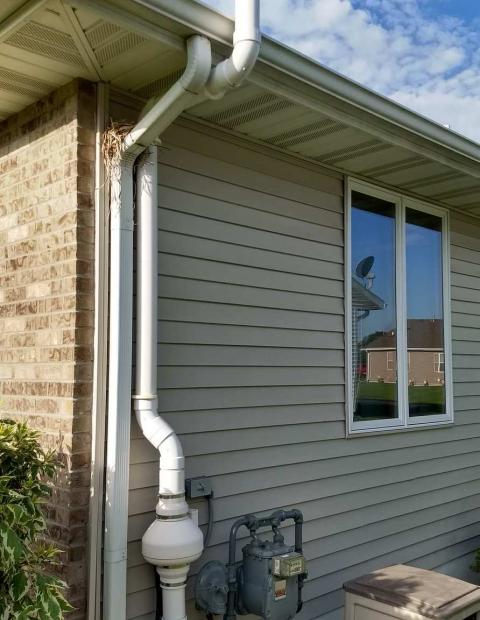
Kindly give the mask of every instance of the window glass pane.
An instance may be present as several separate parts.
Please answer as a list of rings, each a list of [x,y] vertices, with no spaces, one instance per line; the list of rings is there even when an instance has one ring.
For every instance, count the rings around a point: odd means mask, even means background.
[[[398,418],[396,311],[395,270],[395,204],[356,192],[352,192],[351,227],[352,285],[352,361],[354,421],[361,421]]]
[[[406,213],[407,330],[409,397],[409,416],[437,415],[446,413],[445,396],[444,347],[442,248],[442,221],[439,217],[407,208]]]

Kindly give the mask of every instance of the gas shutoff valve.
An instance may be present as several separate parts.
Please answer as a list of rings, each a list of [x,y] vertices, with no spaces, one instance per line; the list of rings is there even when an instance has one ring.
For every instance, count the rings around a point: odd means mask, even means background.
[[[229,549],[229,561],[227,565],[217,561],[209,562],[202,567],[198,576],[196,586],[196,605],[208,614],[223,614],[225,620],[232,620],[238,615],[253,614],[268,620],[290,620],[302,607],[302,592],[303,582],[306,576],[306,563],[302,551],[302,534],[303,516],[299,510],[278,510],[268,517],[258,518],[253,515],[247,515],[234,523],[230,532]],[[237,533],[242,525],[250,531],[251,541],[243,547],[243,560],[237,564],[235,556]],[[289,519],[295,520],[295,546],[287,546],[279,530],[280,523]],[[273,539],[260,539],[256,531],[263,527],[271,527]]]

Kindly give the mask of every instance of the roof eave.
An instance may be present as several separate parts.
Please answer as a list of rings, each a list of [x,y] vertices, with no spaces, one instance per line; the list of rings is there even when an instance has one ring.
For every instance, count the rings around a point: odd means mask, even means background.
[[[467,160],[476,167],[480,162],[480,144],[473,141],[333,71],[315,61],[263,34],[259,62],[297,79],[321,92],[334,97],[387,123]],[[201,3],[190,0],[177,0],[173,3],[169,0],[130,0],[135,4],[154,11],[181,24],[187,28],[206,35],[213,40],[230,47],[234,28],[234,24],[232,20]]]

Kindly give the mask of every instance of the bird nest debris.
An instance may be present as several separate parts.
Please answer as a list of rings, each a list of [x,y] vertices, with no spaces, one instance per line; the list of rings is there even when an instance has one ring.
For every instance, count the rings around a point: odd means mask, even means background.
[[[120,122],[112,121],[109,126],[104,132],[102,146],[103,158],[106,174],[106,180],[110,181],[114,173],[118,168],[120,163],[123,143],[124,139],[130,132],[134,126],[134,124],[123,121]]]

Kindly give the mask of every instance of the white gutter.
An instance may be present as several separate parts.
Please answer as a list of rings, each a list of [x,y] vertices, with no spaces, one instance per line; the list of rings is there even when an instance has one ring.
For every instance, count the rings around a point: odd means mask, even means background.
[[[203,549],[202,533],[190,516],[184,494],[184,459],[181,445],[174,431],[159,415],[157,397],[157,243],[157,152],[152,143],[187,107],[210,96],[221,96],[227,89],[236,85],[250,72],[257,57],[260,45],[258,0],[236,0],[238,31],[232,56],[212,71],[210,43],[206,38],[197,35],[190,38],[187,45],[188,57],[187,66],[182,76],[159,100],[155,101],[125,139],[121,160],[111,184],[110,318],[109,383],[105,522],[104,565],[104,616],[106,620],[126,620],[126,569],[128,509],[128,482],[132,351],[133,245],[133,169],[138,156],[146,150],[139,162],[137,182],[138,236],[137,360],[135,410],[143,434],[160,451],[159,499],[156,510],[157,517],[142,538],[142,552],[146,560],[156,565],[160,576],[164,602],[163,620],[185,620],[185,585],[190,563],[199,557]]]

